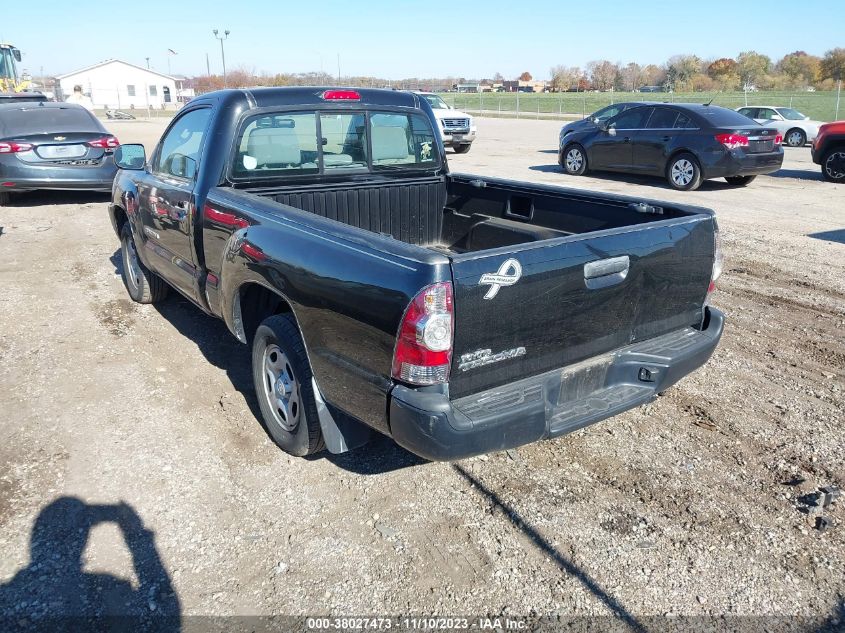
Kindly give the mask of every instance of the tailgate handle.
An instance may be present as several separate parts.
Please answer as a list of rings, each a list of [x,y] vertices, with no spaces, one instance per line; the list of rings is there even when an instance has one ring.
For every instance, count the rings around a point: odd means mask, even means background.
[[[626,255],[590,262],[584,265],[584,277],[586,286],[591,289],[595,289],[607,287],[624,281],[629,271],[630,265],[630,257]]]

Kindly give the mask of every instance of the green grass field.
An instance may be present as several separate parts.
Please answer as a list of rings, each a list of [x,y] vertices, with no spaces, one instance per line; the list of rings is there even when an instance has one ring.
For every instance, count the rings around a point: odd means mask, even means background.
[[[518,108],[519,116],[545,118],[554,117],[569,118],[584,116],[614,102],[625,101],[656,101],[706,103],[712,98],[714,104],[734,109],[746,105],[746,95],[742,92],[712,93],[633,93],[625,92],[587,93],[555,93],[541,94],[519,93],[440,94],[446,101],[457,108],[477,112],[484,112],[496,115],[499,111],[504,116],[514,116]],[[790,106],[816,120],[831,121],[836,119],[837,92],[764,92],[748,93],[747,100],[748,105],[771,105]],[[838,118],[845,119],[845,94],[840,104]]]

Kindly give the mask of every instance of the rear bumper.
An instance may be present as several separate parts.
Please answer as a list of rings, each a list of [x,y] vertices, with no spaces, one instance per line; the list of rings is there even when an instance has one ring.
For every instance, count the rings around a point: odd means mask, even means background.
[[[103,159],[101,165],[91,166],[69,166],[28,164],[18,160],[0,160],[0,181],[5,191],[21,191],[51,189],[56,190],[74,190],[111,191],[112,183],[117,172],[117,168],[110,156]]]
[[[708,307],[703,330],[688,328],[623,348],[606,356],[549,372],[454,401],[442,394],[420,391],[401,386],[395,387],[391,393],[389,415],[391,434],[396,442],[410,451],[427,459],[448,461],[519,446],[545,438],[561,436],[648,402],[706,362],[718,344],[724,328],[724,313]]]
[[[756,175],[772,173],[780,169],[783,163],[784,155],[782,147],[778,147],[777,151],[757,154],[745,154],[739,151],[733,150],[722,152],[706,154],[702,159],[702,170],[704,179],[712,178]]]

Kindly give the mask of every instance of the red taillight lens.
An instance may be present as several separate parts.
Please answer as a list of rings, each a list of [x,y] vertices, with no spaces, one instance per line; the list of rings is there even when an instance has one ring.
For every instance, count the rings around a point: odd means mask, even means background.
[[[27,143],[5,142],[0,142],[0,154],[25,152],[31,150],[33,146]]]
[[[748,147],[749,143],[747,136],[740,134],[717,134],[715,137],[717,141],[729,149],[734,149],[742,147]]]
[[[782,144],[783,140],[783,136],[779,134],[775,136],[775,144],[776,146]]]
[[[112,149],[118,147],[120,144],[117,138],[113,136],[107,136],[102,138],[91,141],[86,144],[91,147],[107,149]]]
[[[705,300],[705,304],[709,304],[711,295],[715,289],[716,283],[722,272],[724,260],[721,243],[721,237],[717,221],[714,216],[714,261],[711,275],[711,279],[708,288]]]
[[[392,368],[392,375],[395,379],[418,385],[426,385],[444,383],[448,380],[452,353],[453,325],[453,295],[451,282],[442,282],[427,287],[420,291],[408,306],[399,328]]]
[[[334,100],[345,101],[343,100],[357,101],[361,99],[359,92],[352,90],[328,90],[323,93],[322,98],[325,100]]]

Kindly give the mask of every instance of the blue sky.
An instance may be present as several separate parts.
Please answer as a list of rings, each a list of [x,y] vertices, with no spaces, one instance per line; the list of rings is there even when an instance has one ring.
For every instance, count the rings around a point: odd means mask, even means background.
[[[249,0],[3,0],[0,39],[16,44],[24,54],[24,67],[33,74],[60,74],[115,57],[144,66],[148,56],[153,69],[168,72],[168,47],[178,52],[170,61],[173,74],[204,74],[208,53],[212,72],[221,72],[220,46],[211,33],[214,28],[232,31],[225,44],[227,68],[243,67],[260,72],[300,72],[323,69],[336,75],[339,55],[342,74],[371,75],[387,78],[453,76],[480,78],[499,72],[509,79],[528,69],[537,78],[546,78],[550,67],[557,64],[582,66],[592,59],[660,64],[673,54],[693,53],[703,57],[733,56],[749,48],[776,58],[797,49],[820,55],[835,46],[845,46],[845,10],[835,1],[803,0],[796,14],[794,1],[769,3],[770,11],[751,10],[752,3],[716,0],[688,4],[673,2],[526,0],[454,0],[450,2],[321,0],[317,1]],[[789,15],[797,15],[801,26],[791,29]]]

